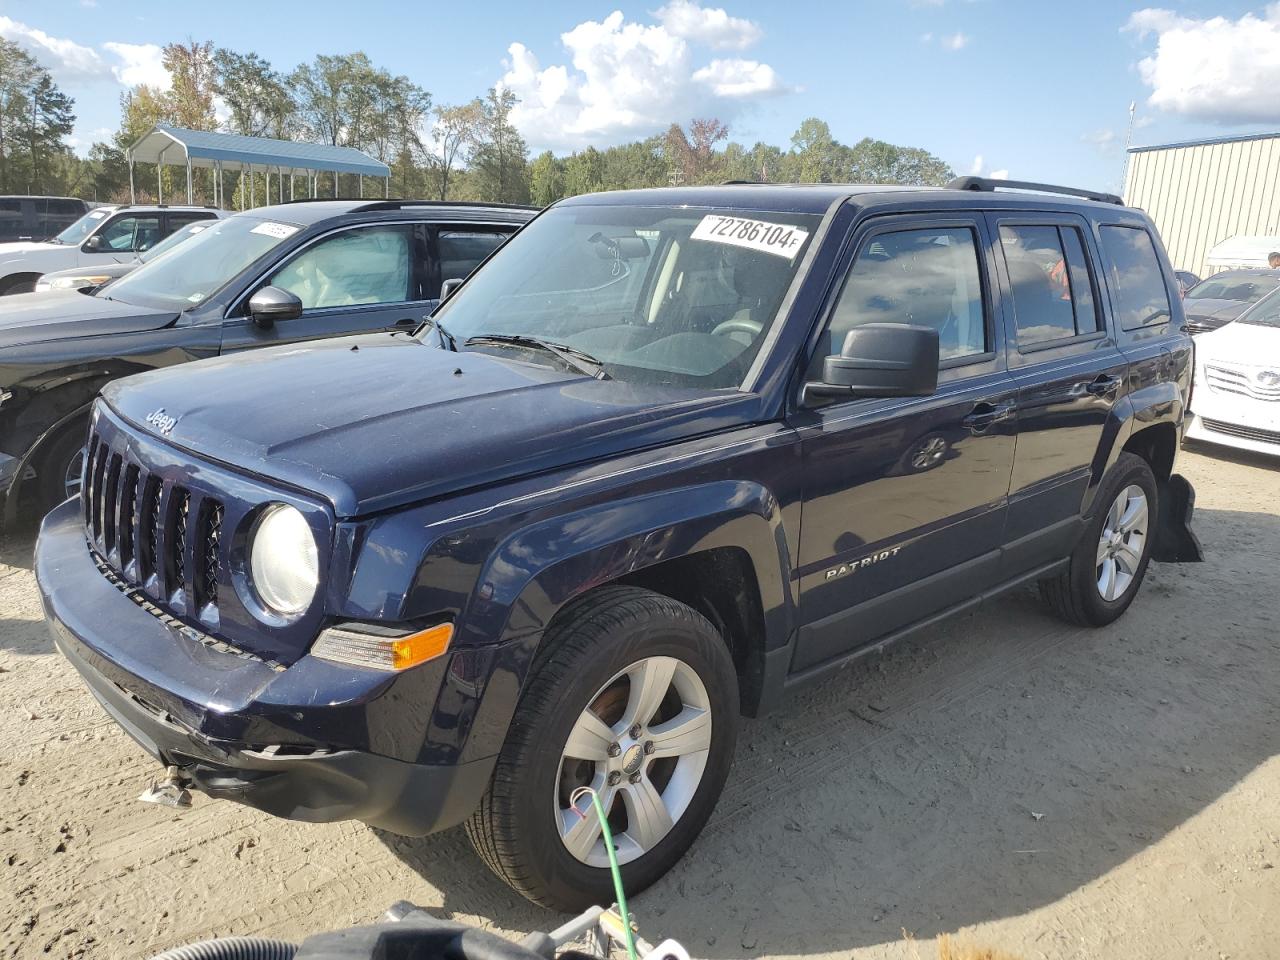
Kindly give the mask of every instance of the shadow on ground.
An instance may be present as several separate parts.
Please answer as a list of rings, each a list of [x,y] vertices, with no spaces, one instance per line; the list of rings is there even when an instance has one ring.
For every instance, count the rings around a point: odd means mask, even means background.
[[[1099,631],[1065,626],[1044,613],[1032,591],[1019,592],[847,669],[762,720],[744,722],[733,774],[709,827],[677,868],[632,902],[648,938],[676,937],[696,956],[719,957],[830,952],[898,939],[903,928],[922,938],[1043,907],[1104,876],[1203,810],[1276,752],[1280,652],[1271,605],[1256,601],[1280,593],[1280,521],[1269,515],[1201,509],[1196,522],[1209,558],[1200,565],[1153,565],[1142,593],[1125,618]],[[443,892],[445,914],[487,915],[506,929],[547,929],[560,921],[502,888],[471,852],[460,830],[416,841],[381,835],[389,849]]]

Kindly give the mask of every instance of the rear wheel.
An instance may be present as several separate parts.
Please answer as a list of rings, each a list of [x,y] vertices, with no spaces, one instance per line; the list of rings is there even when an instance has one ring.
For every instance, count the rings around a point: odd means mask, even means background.
[[[1082,625],[1103,626],[1122,615],[1136,595],[1148,567],[1158,513],[1157,484],[1147,461],[1129,453],[1123,453],[1097,496],[1097,508],[1072,556],[1068,570],[1058,576],[1040,582],[1041,595],[1053,611],[1068,621]]]
[[[738,700],[736,673],[722,637],[706,619],[684,604],[642,589],[605,588],[567,611],[549,629],[496,766],[491,785],[466,827],[474,847],[498,876],[527,898],[556,909],[575,910],[615,900],[603,832],[585,788],[596,793],[605,811],[627,893],[639,892],[663,875],[682,856],[710,816],[727,776],[736,739]]]

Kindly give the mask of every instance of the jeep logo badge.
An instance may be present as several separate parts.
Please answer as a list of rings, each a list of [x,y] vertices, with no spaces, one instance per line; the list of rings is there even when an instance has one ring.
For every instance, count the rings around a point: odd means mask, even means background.
[[[166,415],[163,407],[151,413],[145,418],[145,422],[154,428],[160,434],[164,436],[168,436],[176,424],[177,418]]]

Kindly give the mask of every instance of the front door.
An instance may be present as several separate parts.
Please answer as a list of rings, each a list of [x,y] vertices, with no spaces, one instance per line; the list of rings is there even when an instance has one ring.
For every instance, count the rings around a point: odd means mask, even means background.
[[[939,330],[941,360],[938,391],[930,397],[904,399],[855,399],[800,413],[794,422],[801,435],[805,490],[800,541],[801,628],[791,670],[803,672],[980,593],[997,578],[1015,441],[1015,389],[1004,368],[1002,337],[992,309],[989,235],[981,218],[949,216],[935,221],[904,217],[878,222],[856,242],[856,256],[832,307],[806,377],[818,380],[824,355],[839,352],[845,335],[855,326],[876,321],[927,325]]]
[[[155,212],[141,213],[125,213],[114,216],[82,244],[78,264],[85,265],[132,262],[138,253],[148,250],[163,238],[164,233],[160,214]]]
[[[388,223],[350,227],[331,233],[300,249],[253,288],[272,285],[297,295],[304,305],[301,316],[262,329],[247,316],[247,294],[224,322],[223,352],[328,337],[401,329],[411,330],[421,323],[428,309],[424,276],[426,240],[423,228],[410,224]]]

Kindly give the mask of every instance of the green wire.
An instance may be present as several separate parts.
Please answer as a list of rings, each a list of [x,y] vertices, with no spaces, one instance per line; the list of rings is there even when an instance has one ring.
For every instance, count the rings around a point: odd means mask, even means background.
[[[602,829],[602,833],[609,862],[617,900],[626,938],[626,945],[629,960],[638,960],[631,922],[612,836],[603,807],[597,793],[591,789],[590,796]]]

